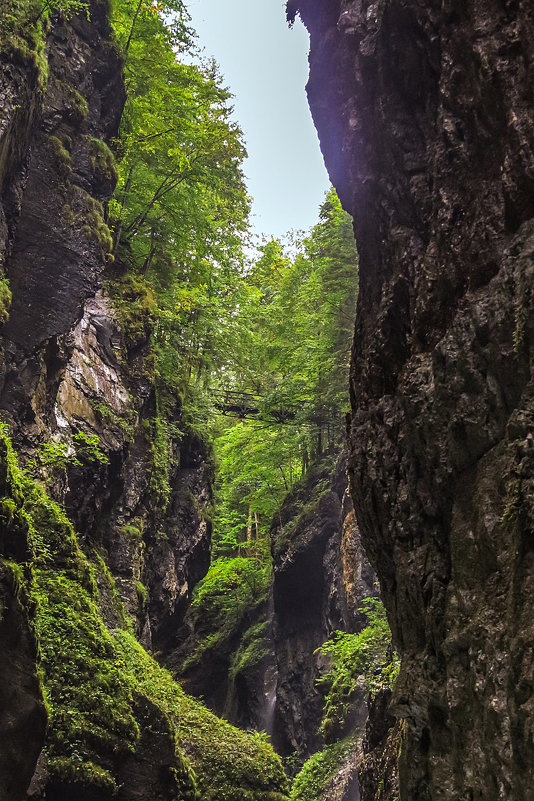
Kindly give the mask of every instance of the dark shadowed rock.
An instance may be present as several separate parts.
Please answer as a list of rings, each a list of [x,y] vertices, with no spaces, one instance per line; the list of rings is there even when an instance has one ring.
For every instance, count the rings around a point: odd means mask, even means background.
[[[379,575],[395,641],[404,658],[393,707],[406,720],[400,770],[401,796],[405,800],[529,799],[534,781],[534,692],[531,641],[534,592],[532,483],[534,300],[531,290],[534,267],[534,78],[532,70],[534,11],[532,4],[515,0],[490,1],[340,0],[304,0],[290,4],[293,15],[298,8],[311,34],[309,97],[329,172],[346,208],[353,214],[360,258],[360,287],[351,379],[352,411],[349,466],[356,515],[365,545]]]
[[[359,785],[361,801],[398,801],[399,795],[398,768],[397,763],[399,746],[401,739],[402,724],[392,717],[389,710],[391,699],[391,690],[383,689],[373,698],[369,702],[369,714],[363,746],[364,757],[361,764],[359,774]]]
[[[0,751],[0,801],[21,801],[24,797],[34,771],[39,754],[43,745],[47,718],[37,671],[37,651],[35,639],[31,627],[31,616],[26,599],[20,596],[17,581],[16,569],[0,562],[0,636],[2,644],[0,659],[0,740],[2,744]]]

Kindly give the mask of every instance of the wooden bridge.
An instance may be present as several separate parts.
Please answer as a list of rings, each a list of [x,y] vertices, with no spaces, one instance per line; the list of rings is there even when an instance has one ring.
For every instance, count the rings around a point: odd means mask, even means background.
[[[222,391],[213,391],[215,408],[223,415],[244,419],[254,419],[272,423],[285,424],[298,422],[304,425],[315,425],[322,426],[338,417],[337,410],[324,408],[317,410],[317,407],[306,401],[299,403],[289,403],[284,401],[280,407],[266,410],[262,407],[262,396],[257,394],[235,391],[224,390]],[[299,411],[303,411],[301,418],[297,422],[297,415]]]

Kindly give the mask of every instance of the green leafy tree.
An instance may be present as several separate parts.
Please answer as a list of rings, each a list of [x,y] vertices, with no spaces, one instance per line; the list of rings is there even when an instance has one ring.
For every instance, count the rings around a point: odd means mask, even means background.
[[[226,285],[241,263],[241,243],[249,208],[241,168],[245,152],[240,129],[231,119],[230,94],[223,88],[214,63],[196,65],[179,61],[180,52],[191,48],[192,35],[187,26],[188,17],[183,5],[175,0],[152,4],[131,0],[117,0],[113,17],[117,38],[124,54],[127,99],[118,146],[119,180],[110,211],[115,253],[121,263],[151,286],[157,301],[156,349],[159,359],[159,376],[173,387],[187,383],[208,367],[217,348],[216,319],[227,291]]]

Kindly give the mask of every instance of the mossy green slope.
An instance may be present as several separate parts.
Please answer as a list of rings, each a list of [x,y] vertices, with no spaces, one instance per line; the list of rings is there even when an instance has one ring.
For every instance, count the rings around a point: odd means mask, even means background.
[[[174,681],[137,642],[127,627],[111,633],[100,616],[95,566],[81,549],[74,530],[61,508],[48,497],[44,489],[19,468],[4,427],[0,431],[0,460],[4,478],[0,503],[0,520],[14,534],[24,532],[31,546],[31,556],[21,566],[21,578],[34,605],[34,623],[39,645],[43,692],[49,713],[49,726],[45,748],[51,777],[68,784],[98,786],[113,794],[118,789],[121,763],[135,752],[142,738],[143,718],[139,711],[139,696],[143,696],[158,709],[174,739],[174,758],[164,768],[172,782],[175,801],[216,801],[284,801],[287,783],[279,761],[269,745],[258,737],[245,734],[213,716],[200,703],[187,697]]]
[[[116,640],[125,662],[133,673],[139,690],[156,703],[167,713],[175,729],[178,743],[187,755],[196,775],[202,801],[283,801],[286,797],[286,780],[282,773],[281,765],[268,742],[259,734],[242,732],[212,714],[198,701],[192,699],[184,693],[168,671],[158,666],[129,632],[121,631],[116,633]]]

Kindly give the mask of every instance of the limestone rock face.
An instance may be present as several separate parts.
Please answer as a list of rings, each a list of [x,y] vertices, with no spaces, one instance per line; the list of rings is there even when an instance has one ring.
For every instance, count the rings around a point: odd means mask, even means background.
[[[6,276],[13,299],[7,311],[0,291],[0,421],[6,422],[23,463],[37,459],[45,446],[56,446],[60,455],[37,474],[52,497],[63,505],[83,546],[96,560],[102,618],[111,629],[117,625],[120,607],[111,588],[116,587],[144,645],[164,650],[171,642],[195,586],[209,566],[211,524],[205,511],[211,502],[212,469],[205,444],[183,430],[181,400],[176,398],[163,423],[173,430],[156,454],[158,412],[149,342],[150,324],[135,342],[128,338],[103,282],[106,269],[119,284],[125,270],[113,261],[105,207],[116,185],[116,172],[109,144],[117,133],[124,102],[122,67],[110,27],[108,0],[91,0],[88,20],[83,13],[67,21],[58,13],[49,22],[40,59],[5,50],[0,56],[0,279]],[[0,675],[4,689],[0,705],[0,740],[13,745],[3,749],[0,764],[0,800],[10,801],[50,799],[107,798],[105,791],[54,784],[46,771],[46,759],[36,761],[45,741],[46,720],[37,673],[38,655],[32,632],[32,606],[17,594],[16,578],[8,561],[29,562],[32,555],[12,551],[20,540],[6,523],[12,509],[0,507],[0,626],[5,653],[0,662]],[[170,773],[176,744],[162,711],[147,707],[147,698],[141,698],[136,714],[147,722],[135,754],[125,764],[121,799],[134,799],[152,792],[163,799],[175,798],[175,781]],[[170,468],[163,481],[157,463]],[[4,454],[0,454],[0,471],[5,468]],[[95,441],[98,458],[89,450]]]
[[[534,7],[520,0],[421,2],[414,0],[290,0],[288,14],[300,13],[311,34],[309,98],[329,172],[347,210],[353,214],[360,259],[360,292],[351,377],[350,474],[356,516],[368,554],[379,575],[395,641],[404,659],[393,705],[406,722],[400,769],[401,796],[405,801],[528,798],[534,782],[534,694],[532,652],[534,573],[532,560],[534,424],[532,374],[534,323],[532,284],[534,265],[534,82],[533,71]]]
[[[125,273],[121,264],[111,266],[111,240],[104,206],[115,188],[116,170],[107,143],[116,135],[124,103],[122,68],[108,20],[108,2],[93,0],[88,21],[83,14],[68,21],[54,16],[46,41],[47,84],[33,65],[7,61],[0,85],[0,97],[5,115],[0,130],[0,254],[12,296],[8,319],[0,330],[0,417],[8,423],[19,453],[29,458],[45,443],[59,445],[72,457],[63,470],[50,468],[46,477],[51,494],[64,505],[78,532],[103,552],[129,611],[138,618],[139,631],[148,646],[154,631],[158,648],[164,648],[209,560],[211,526],[204,511],[211,502],[211,469],[205,445],[192,435],[170,435],[167,452],[155,456],[157,410],[149,341],[150,327],[134,342],[127,338],[102,281],[107,268],[111,284]],[[95,438],[104,459],[76,459],[88,438]],[[155,459],[170,463],[167,489],[159,491]],[[178,398],[165,423],[179,428],[183,412]],[[130,292],[127,300],[133,305],[139,300]],[[126,289],[115,290],[123,299]],[[113,617],[108,604],[109,624]]]

